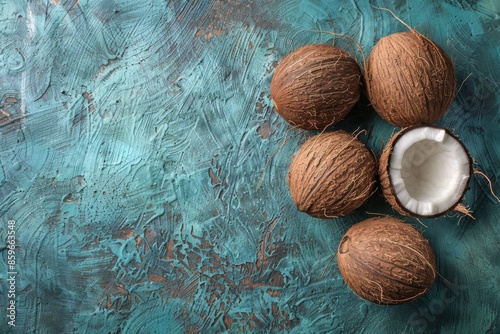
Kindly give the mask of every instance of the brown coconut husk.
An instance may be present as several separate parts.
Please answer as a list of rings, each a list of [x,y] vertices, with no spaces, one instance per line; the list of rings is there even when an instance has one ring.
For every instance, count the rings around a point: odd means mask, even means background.
[[[380,116],[393,125],[404,127],[422,123],[431,124],[435,122],[445,114],[456,95],[456,80],[453,62],[441,47],[433,41],[407,25],[393,14],[397,19],[411,30],[407,32],[401,32],[382,37],[372,50],[369,56],[364,70],[366,91],[369,99],[374,108]]]
[[[293,158],[289,168],[288,181],[291,195],[298,209],[314,217],[321,218],[335,218],[343,216],[360,207],[371,194],[375,184],[376,166],[374,155],[354,136],[344,131],[338,131],[322,133],[312,137],[305,142]]]
[[[387,216],[370,218],[354,225],[347,231],[340,243],[337,254],[337,261],[340,272],[346,284],[361,298],[377,304],[388,305],[394,305],[413,301],[426,293],[431,287],[437,276],[435,255],[429,243],[418,230],[394,217]]]
[[[297,49],[282,59],[275,71],[270,86],[271,95],[277,112],[290,124],[306,130],[322,130],[335,124],[345,117],[360,97],[361,83],[361,72],[357,63],[349,54],[341,49],[331,45],[315,44],[308,44]]]

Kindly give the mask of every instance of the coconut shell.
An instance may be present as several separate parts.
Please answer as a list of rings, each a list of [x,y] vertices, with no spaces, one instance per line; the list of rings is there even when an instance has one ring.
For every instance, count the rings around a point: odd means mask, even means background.
[[[359,141],[349,133],[340,131],[319,134],[307,140],[292,159],[288,175],[288,182],[292,198],[299,210],[317,218],[334,218],[346,215],[361,206],[371,194],[375,183],[376,169],[376,164],[373,154]]]
[[[280,62],[275,71],[271,82],[270,91],[277,112],[290,124],[307,130],[322,129],[335,124],[345,117],[360,97],[361,74],[358,64],[348,53],[334,46],[319,44],[310,44],[297,49],[288,55]]]
[[[404,216],[413,216],[413,214],[404,208],[396,197],[394,189],[390,178],[389,167],[389,163],[390,159],[393,149],[395,142],[411,127],[409,127],[402,130],[391,136],[389,141],[383,150],[378,162],[378,173],[380,182],[380,186],[383,194],[386,200],[391,206],[396,211]]]
[[[392,207],[395,210],[402,215],[406,216],[428,218],[434,218],[445,214],[450,211],[454,210],[465,213],[470,216],[470,214],[461,203],[465,195],[465,191],[455,205],[453,205],[446,211],[430,216],[417,215],[404,207],[395,195],[396,193],[392,183],[389,170],[390,168],[389,163],[393,150],[393,148],[396,143],[404,134],[413,129],[424,125],[414,125],[416,126],[407,127],[392,135],[389,141],[383,150],[379,159],[378,172],[382,192],[386,200]],[[468,152],[466,148],[460,140],[447,129],[443,128],[447,134],[454,137],[463,147],[466,152]],[[472,159],[469,154],[470,168],[470,174],[472,174]]]
[[[456,81],[453,63],[446,53],[433,41],[415,31],[397,33],[381,38],[370,53],[365,69],[365,79],[367,94],[372,105],[382,118],[394,125],[405,127],[421,123],[432,124],[442,117],[448,109],[455,96]]]
[[[361,298],[377,304],[388,305],[400,304],[414,300],[423,295],[429,290],[436,278],[436,263],[433,251],[427,240],[413,227],[393,217],[388,216],[368,219],[354,225],[347,231],[340,243],[337,254],[338,266],[345,283]]]

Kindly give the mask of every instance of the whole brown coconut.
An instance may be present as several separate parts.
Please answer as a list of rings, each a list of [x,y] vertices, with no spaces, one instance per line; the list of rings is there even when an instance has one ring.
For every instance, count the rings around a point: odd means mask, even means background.
[[[322,129],[335,124],[345,117],[360,97],[361,73],[358,65],[354,59],[344,51],[334,46],[319,44],[310,44],[299,48],[288,55],[280,62],[274,73],[271,83],[270,91],[276,110],[290,124],[307,130]]]
[[[461,204],[468,187],[472,170],[472,159],[466,148],[460,140],[447,129],[435,126],[423,125],[415,125],[401,130],[392,136],[383,151],[379,161],[379,174],[382,191],[387,201],[396,211],[405,216],[422,217],[437,217],[453,210],[470,215],[469,211]]]
[[[455,96],[456,81],[453,63],[447,55],[435,42],[413,30],[409,32],[397,33],[381,38],[370,53],[365,69],[365,81],[367,94],[371,103],[380,116],[390,123],[401,127],[405,127],[421,123],[432,124],[445,114]]]
[[[414,300],[423,295],[430,289],[436,277],[436,265],[434,253],[427,240],[413,227],[393,217],[386,216],[367,219],[354,225],[350,228],[341,240],[337,253],[339,270],[346,284],[361,298],[377,304],[389,305],[400,304]]]
[[[343,216],[360,207],[371,194],[375,183],[376,163],[372,154],[363,144],[350,134],[344,131],[327,132],[312,137],[306,141],[293,158],[289,169],[288,182],[292,198],[299,210],[318,218],[334,218]]]

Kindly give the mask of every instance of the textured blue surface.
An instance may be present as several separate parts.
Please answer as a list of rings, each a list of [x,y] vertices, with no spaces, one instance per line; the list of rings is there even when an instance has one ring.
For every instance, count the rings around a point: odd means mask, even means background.
[[[292,155],[311,133],[290,129],[271,106],[269,86],[274,68],[282,57],[303,44],[315,42],[332,43],[331,35],[310,31],[321,30],[347,34],[361,43],[367,55],[379,37],[407,29],[388,13],[371,7],[376,5],[392,9],[412,27],[438,42],[454,60],[460,90],[450,110],[437,124],[454,130],[475,157],[476,167],[488,175],[495,193],[500,194],[500,97],[500,5],[496,0],[399,1],[397,7],[388,1],[266,0],[126,1],[54,0],[38,1],[0,0],[0,246],[6,247],[9,219],[16,222],[16,327],[8,326],[7,250],[0,263],[0,333],[150,333],[283,332],[296,333],[500,333],[500,208],[483,176],[475,174],[464,202],[473,212],[475,220],[460,215],[409,222],[420,228],[436,252],[440,277],[427,295],[410,304],[384,308],[360,300],[345,286],[333,259],[342,234],[354,223],[378,213],[393,213],[378,192],[358,211],[340,220],[317,220],[297,211],[289,195],[285,177]],[[336,128],[348,130],[366,129],[360,139],[377,154],[395,129],[379,118],[364,99]],[[335,38],[335,44],[354,54],[354,49],[346,39]]]

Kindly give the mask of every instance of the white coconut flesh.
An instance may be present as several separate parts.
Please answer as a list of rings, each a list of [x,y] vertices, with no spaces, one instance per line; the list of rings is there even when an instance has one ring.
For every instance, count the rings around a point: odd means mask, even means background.
[[[466,190],[470,174],[470,159],[468,153],[460,142],[453,136],[443,129],[439,128],[423,126],[412,129],[402,135],[394,144],[389,163],[389,174],[394,193],[400,205],[410,212],[423,216],[431,216],[440,214],[448,211],[458,204]]]

